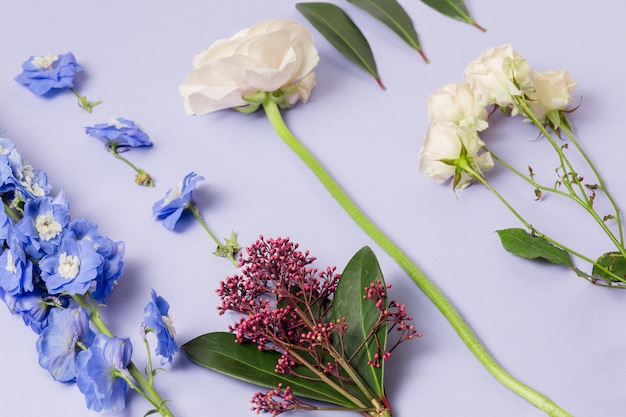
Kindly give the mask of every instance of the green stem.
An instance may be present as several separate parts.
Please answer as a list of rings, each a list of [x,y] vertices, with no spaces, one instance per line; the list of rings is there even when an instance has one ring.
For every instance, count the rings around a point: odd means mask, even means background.
[[[211,231],[206,223],[193,203],[190,203],[187,207],[191,212],[203,228],[217,245],[218,249],[223,249],[225,250],[219,253],[223,253],[225,257],[227,257],[236,268],[238,265],[238,261],[234,259],[234,254],[228,249],[227,245],[223,245],[216,235]],[[216,255],[220,256],[217,251]]]
[[[133,164],[128,160],[122,156],[117,152],[118,145],[112,142],[108,144],[107,148],[114,157],[122,161],[130,167],[136,172],[135,182],[139,185],[154,187],[154,182],[150,175],[144,170],[139,168]]]
[[[163,417],[173,417],[173,414],[151,382],[147,380],[143,373],[139,370],[135,364],[131,361],[126,368],[137,384],[131,382],[131,386],[141,395],[154,406],[159,414]],[[92,301],[88,301],[84,296],[76,294],[71,297],[81,306],[90,312],[90,320],[99,332],[109,337],[114,337],[112,333],[102,320],[97,305]]]
[[[85,96],[81,96],[74,87],[70,88],[70,89],[77,98],[79,107],[80,107],[89,113],[91,113],[94,107],[98,105],[102,102],[101,100],[97,100],[92,102],[89,102]]]
[[[281,138],[311,170],[340,205],[355,222],[384,250],[397,262],[423,292],[438,308],[473,354],[494,377],[510,389],[549,415],[555,417],[563,417],[571,415],[545,396],[517,380],[505,370],[501,366],[486,349],[453,305],[435,285],[410,259],[407,255],[384,234],[358,207],[318,161],[298,140],[290,131],[285,124],[277,104],[271,98],[268,93],[263,104],[264,109],[272,125]]]

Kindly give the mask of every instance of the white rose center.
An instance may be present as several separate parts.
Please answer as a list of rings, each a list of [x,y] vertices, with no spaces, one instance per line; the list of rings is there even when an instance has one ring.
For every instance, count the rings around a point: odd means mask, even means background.
[[[59,258],[58,273],[64,278],[68,280],[74,279],[79,273],[80,260],[78,256],[72,255],[67,255],[66,253],[62,253]]]
[[[48,212],[38,216],[35,221],[35,228],[38,233],[40,237],[43,241],[47,241],[57,236],[62,230],[61,224],[57,222],[54,218],[52,211]]]
[[[48,55],[38,57],[34,57],[31,62],[34,65],[40,68],[45,69],[49,69],[53,66],[51,65],[58,60],[58,56],[54,54],[46,54]]]

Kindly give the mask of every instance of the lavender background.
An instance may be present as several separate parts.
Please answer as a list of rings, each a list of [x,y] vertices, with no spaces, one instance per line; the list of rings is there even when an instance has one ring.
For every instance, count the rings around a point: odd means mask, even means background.
[[[179,234],[169,232],[151,218],[150,206],[192,169],[207,178],[197,191],[198,207],[212,229],[222,237],[234,229],[245,246],[258,237],[290,236],[319,259],[318,266],[337,265],[340,270],[363,244],[374,247],[395,299],[408,305],[424,338],[400,347],[387,367],[387,389],[396,417],[539,416],[545,415],[503,387],[480,366],[436,309],[395,264],[343,212],[313,176],[276,135],[262,113],[246,115],[225,111],[202,117],[187,117],[177,87],[191,68],[191,58],[215,41],[264,19],[289,18],[308,24],[288,0],[173,1],[157,0],[62,1],[23,0],[3,3],[1,9],[0,130],[15,142],[25,159],[48,173],[56,191],[63,189],[71,202],[71,215],[97,222],[102,233],[127,243],[127,268],[104,313],[115,334],[132,337],[139,367],[146,363],[138,332],[143,310],[153,287],[170,302],[180,343],[207,331],[222,331],[235,318],[217,316],[215,291],[218,281],[235,272],[228,261],[212,257],[213,243],[197,223],[188,222]],[[579,417],[619,417],[626,410],[623,312],[625,292],[591,286],[566,269],[519,259],[503,251],[494,231],[519,224],[484,188],[477,186],[456,193],[417,174],[417,156],[427,124],[426,97],[446,83],[462,81],[463,68],[486,48],[509,42],[537,69],[567,69],[580,85],[576,93],[583,103],[571,118],[577,133],[622,207],[626,207],[624,117],[624,51],[626,4],[617,0],[593,4],[583,0],[466,1],[471,12],[487,33],[442,16],[416,0],[401,2],[414,19],[425,52],[432,62],[428,65],[386,28],[352,5],[335,0],[355,19],[371,42],[387,92],[381,91],[369,76],[357,69],[315,32],[321,60],[311,101],[285,113],[287,123],[373,220],[418,263],[453,301],[489,349],[511,373]],[[83,396],[75,386],[57,383],[37,364],[36,335],[0,306],[0,400],[3,416],[95,416],[85,409]],[[258,388],[197,367],[181,355],[156,382],[177,416],[249,416],[249,398]],[[577,208],[551,197],[536,203],[530,191],[499,167],[488,178],[537,226],[586,253],[598,255],[610,249],[610,243]],[[79,109],[70,91],[48,99],[35,96],[13,81],[27,56],[72,51],[86,71],[76,87],[91,100],[104,99],[91,115]],[[152,137],[155,147],[126,154],[156,178],[154,190],[135,186],[132,172],[105,152],[100,142],[83,134],[83,127],[120,116],[132,119]],[[534,129],[518,120],[497,119],[483,137],[495,151],[518,166],[554,167],[547,148]],[[133,393],[120,417],[142,417],[149,404]]]

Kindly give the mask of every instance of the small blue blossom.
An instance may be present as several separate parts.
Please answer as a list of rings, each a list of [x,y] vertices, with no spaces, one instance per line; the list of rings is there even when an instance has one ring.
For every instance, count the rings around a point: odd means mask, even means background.
[[[152,207],[153,215],[159,220],[163,220],[163,226],[169,230],[173,230],[185,209],[186,209],[192,204],[191,199],[198,182],[204,180],[204,177],[197,175],[194,171],[186,175],[178,186],[169,190],[164,198],[156,202]]]
[[[26,200],[23,218],[15,225],[15,229],[28,238],[27,253],[36,260],[41,259],[44,255],[55,253],[70,218],[68,210],[69,204],[62,194],[54,199],[47,197],[39,197]]]
[[[49,371],[55,380],[63,382],[68,382],[76,380],[76,356],[84,348],[91,344],[95,335],[89,327],[89,315],[82,307],[64,309],[56,308],[51,311],[48,320],[48,326],[42,330],[36,343],[40,366]]]
[[[122,260],[125,250],[125,246],[123,242],[115,242],[108,238],[99,234],[98,228],[97,224],[88,221],[84,219],[73,219],[69,225],[69,229],[74,235],[76,239],[86,244],[92,244],[92,249],[103,257],[103,267],[101,272],[96,279],[96,286],[91,295],[95,299],[104,303],[124,269],[124,263]]]
[[[33,291],[34,287],[33,278],[33,264],[27,255],[24,249],[24,237],[20,236],[19,232],[11,230],[9,234],[8,245],[0,256],[0,287],[7,295],[16,296],[26,292]]]
[[[92,345],[86,350],[79,353],[77,357],[77,386],[85,396],[88,409],[99,412],[103,410],[112,413],[122,411],[125,406],[125,396],[128,386],[127,381],[120,376],[130,377],[127,368],[132,355],[132,346],[129,339],[112,338],[99,333],[95,338]]]
[[[173,326],[173,322],[172,318],[169,314],[169,304],[165,299],[158,295],[153,288],[152,293],[152,300],[146,306],[144,310],[144,322],[148,331],[152,331],[156,334],[157,340],[157,346],[155,350],[156,354],[162,356],[162,365],[166,361],[171,363],[174,354],[180,350],[174,338],[176,334]]]
[[[38,263],[41,270],[41,277],[45,283],[50,294],[57,294],[62,292],[71,295],[78,294],[83,295],[94,286],[103,265],[103,257],[93,250],[93,246],[84,241],[76,241],[72,233],[67,233],[64,236],[57,252],[46,256]]]
[[[107,147],[115,146],[119,151],[119,148],[131,148],[153,146],[146,133],[139,129],[133,121],[121,117],[116,119],[112,119],[107,123],[96,124],[95,126],[85,128],[86,134],[97,138],[104,142]]]
[[[65,308],[69,305],[69,301],[67,297],[63,296],[52,296],[39,287],[37,287],[31,292],[24,292],[18,295],[14,296],[6,294],[2,297],[11,313],[21,316],[26,326],[29,326],[35,333],[39,334],[47,326],[49,313],[53,307]],[[3,292],[0,288],[0,296]]]
[[[60,55],[50,54],[43,56],[32,56],[26,61],[22,65],[23,72],[14,78],[17,82],[28,87],[30,91],[39,96],[44,95],[53,89],[58,89],[73,88],[75,75],[79,73],[83,72],[83,68],[77,63],[72,52]]]

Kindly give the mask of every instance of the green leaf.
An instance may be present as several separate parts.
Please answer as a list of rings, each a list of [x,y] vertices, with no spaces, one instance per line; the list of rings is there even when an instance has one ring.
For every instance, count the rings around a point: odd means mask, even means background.
[[[260,351],[255,343],[236,343],[234,334],[226,332],[215,332],[200,336],[184,344],[181,349],[191,360],[199,365],[226,375],[251,383],[268,388],[276,388],[280,382],[285,386],[290,386],[294,394],[299,396],[353,408],[355,405],[322,381],[274,373],[275,367],[280,356],[276,351]],[[298,373],[307,377],[316,377],[309,369],[303,366],[293,368]],[[358,389],[350,383],[346,383],[346,389],[351,392],[358,393]]]
[[[593,267],[592,272],[593,276],[599,276],[607,282],[624,282],[609,274],[597,266],[598,264],[617,276],[621,277],[626,279],[626,259],[620,252],[609,252],[604,254],[598,259]]]
[[[390,28],[402,39],[413,48],[419,52],[426,63],[430,62],[423,53],[419,41],[418,37],[411,19],[403,7],[395,0],[347,0],[351,3],[363,9]]]
[[[422,0],[422,2],[444,15],[452,18],[472,25],[485,32],[485,29],[476,23],[469,13],[463,1],[464,0]]]
[[[384,361],[378,369],[367,364],[378,350],[375,338],[370,336],[378,320],[380,312],[372,300],[363,298],[365,293],[364,288],[380,279],[384,285],[384,279],[375,255],[367,245],[354,255],[345,268],[338,283],[333,299],[333,315],[335,320],[345,318],[348,331],[344,332],[343,347],[346,358],[354,357],[350,363],[366,383],[372,392],[382,398],[384,394]],[[388,328],[386,323],[377,330],[378,341],[383,350],[386,346]],[[363,346],[363,341],[368,337],[371,338]]]
[[[523,229],[519,228],[510,228],[512,229],[498,230],[497,232],[501,240],[504,249],[518,256],[530,259],[542,258],[553,264],[561,264],[569,266],[573,266],[569,253],[566,251],[553,245],[544,238],[540,236],[534,236]]]
[[[374,57],[368,42],[360,30],[343,10],[334,4],[321,2],[314,2],[310,3],[297,3],[296,7],[305,18],[341,53],[372,76],[377,81],[381,88],[385,89],[380,79]]]

